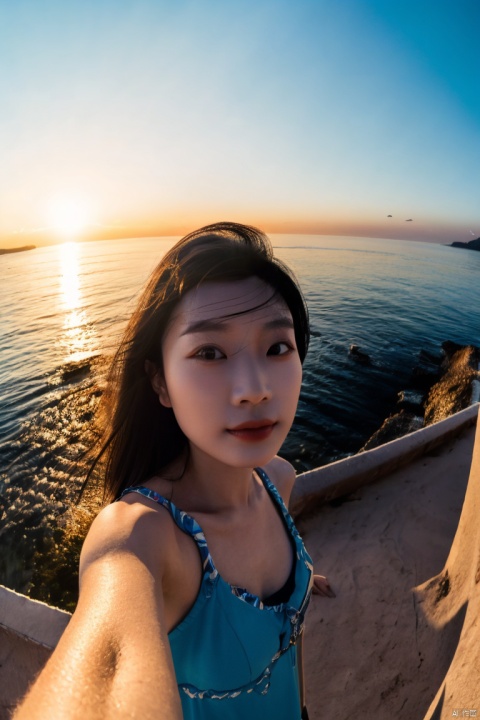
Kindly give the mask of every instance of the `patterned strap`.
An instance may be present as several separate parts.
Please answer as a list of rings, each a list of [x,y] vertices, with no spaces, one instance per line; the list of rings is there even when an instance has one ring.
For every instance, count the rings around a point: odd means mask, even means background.
[[[172,502],[156,492],[148,488],[140,486],[132,486],[124,490],[118,499],[119,500],[124,497],[127,493],[135,492],[165,507],[170,513],[177,526],[184,532],[190,536],[196,542],[201,556],[204,573],[208,573],[209,579],[213,581],[217,577],[218,573],[215,567],[208,548],[204,534],[200,526],[195,519],[183,511],[179,510]]]
[[[290,532],[294,537],[298,537],[298,533],[293,520],[280,494],[275,486],[269,478],[266,472],[261,468],[255,468],[255,472],[258,474],[267,490],[275,503],[277,504],[281,511]]]
[[[165,507],[170,513],[177,524],[182,530],[186,531],[180,518],[181,511],[169,500],[155,491],[142,486],[132,486],[126,488],[119,497],[118,500],[122,499],[126,494],[133,492],[137,493]],[[196,521],[192,518],[190,518],[192,523],[196,524]]]
[[[184,532],[192,536],[195,540],[199,534],[204,535],[202,530],[196,520],[185,512],[180,510],[169,500],[155,491],[142,486],[132,486],[126,488],[122,493],[117,500],[121,499],[127,494],[133,492],[137,493],[163,506],[168,510],[179,528]],[[290,528],[292,522],[290,517],[281,497],[273,484],[269,479],[265,471],[260,468],[255,468],[255,473],[256,471],[269,493],[279,505],[286,520]]]

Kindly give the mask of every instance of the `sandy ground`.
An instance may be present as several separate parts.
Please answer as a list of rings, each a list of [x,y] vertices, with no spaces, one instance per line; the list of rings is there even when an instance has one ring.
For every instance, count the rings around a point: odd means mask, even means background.
[[[314,596],[307,615],[305,650],[307,702],[311,719],[376,720],[469,717],[480,717],[480,573],[480,429],[472,462],[475,432],[474,426],[446,445],[375,484],[364,488],[337,507],[326,505],[313,517],[298,524],[318,573],[327,575],[337,595],[335,600]]]

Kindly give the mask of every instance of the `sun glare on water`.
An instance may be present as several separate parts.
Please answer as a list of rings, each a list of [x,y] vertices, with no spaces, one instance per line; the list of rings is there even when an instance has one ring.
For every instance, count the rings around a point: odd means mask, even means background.
[[[83,306],[85,301],[83,295],[82,289],[80,260],[81,252],[79,243],[70,240],[58,245],[58,255],[60,263],[59,270],[59,277],[60,281],[59,288],[60,311],[63,316],[63,331],[59,337],[59,344],[63,349],[65,363],[78,362],[90,356],[97,344],[95,331],[87,315],[87,311]]]

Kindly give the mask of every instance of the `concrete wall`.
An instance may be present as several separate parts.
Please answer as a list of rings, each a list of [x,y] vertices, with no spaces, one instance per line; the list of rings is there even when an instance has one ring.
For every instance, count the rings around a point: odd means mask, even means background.
[[[19,594],[0,585],[0,720],[8,719],[15,705],[27,690],[29,685],[45,664],[69,621],[70,614]]]
[[[476,404],[451,416],[444,420],[373,449],[298,475],[291,497],[290,510],[295,517],[308,515],[315,512],[319,505],[339,497],[352,493],[360,487],[375,481],[389,474],[420,456],[429,453],[435,448],[459,434],[465,427],[476,424],[480,405]]]

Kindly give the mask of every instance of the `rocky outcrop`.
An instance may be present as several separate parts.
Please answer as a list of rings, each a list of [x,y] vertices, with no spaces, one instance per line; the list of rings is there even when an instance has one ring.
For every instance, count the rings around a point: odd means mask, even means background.
[[[365,444],[359,452],[368,450],[446,418],[478,401],[477,397],[480,380],[479,366],[480,360],[480,349],[474,346],[463,346],[447,340],[442,345],[442,354],[437,357],[424,351],[420,353],[418,365],[413,370],[410,381],[413,388],[398,393],[397,410],[391,414]]]
[[[460,248],[480,251],[480,238],[479,238],[466,242],[454,242],[449,246]]]
[[[444,343],[445,358],[442,364],[443,373],[441,379],[431,388],[424,404],[424,417],[426,425],[437,422],[469,406],[472,402],[472,394],[475,381],[478,381],[479,374],[480,350],[474,346],[459,347],[451,343]]]
[[[429,391],[430,387],[441,377],[441,366],[444,356],[442,352],[438,355],[434,355],[422,349],[419,354],[417,365],[413,368],[410,379],[410,383],[413,389],[421,394]],[[423,402],[423,396],[420,401]]]
[[[67,383],[81,380],[88,376],[90,372],[92,363],[90,359],[86,359],[78,362],[73,362],[66,365],[62,370],[62,379],[63,383]]]
[[[360,349],[358,345],[352,344],[349,349],[349,356],[354,360],[360,364],[367,365],[371,365],[371,359],[369,355]]]
[[[402,409],[400,412],[392,414],[386,419],[382,425],[369,439],[365,445],[361,448],[360,452],[372,449],[379,446],[415,431],[423,427],[423,418],[408,412]]]
[[[64,388],[34,416],[25,422],[19,435],[11,441],[5,455],[6,473],[0,471],[0,583],[34,598],[73,611],[78,597],[78,560],[84,537],[100,506],[101,494],[89,490],[77,506],[78,493],[87,469],[85,454],[96,438],[95,412],[103,390],[107,360],[99,357],[59,367],[53,381]]]

